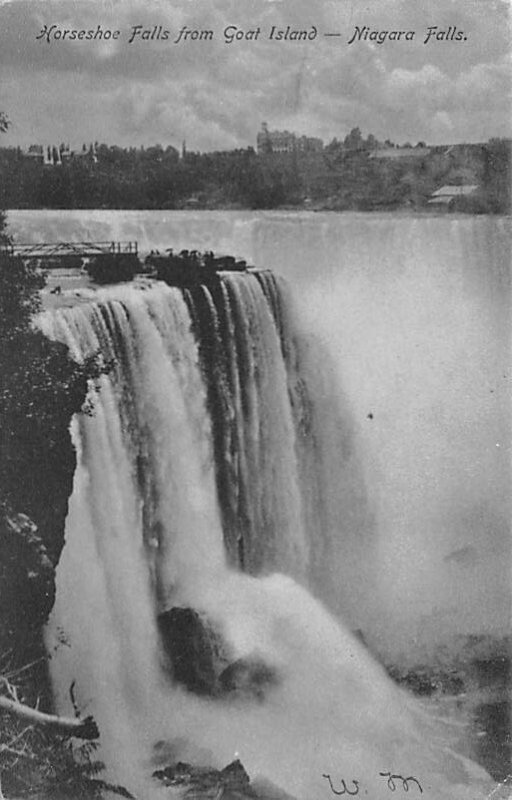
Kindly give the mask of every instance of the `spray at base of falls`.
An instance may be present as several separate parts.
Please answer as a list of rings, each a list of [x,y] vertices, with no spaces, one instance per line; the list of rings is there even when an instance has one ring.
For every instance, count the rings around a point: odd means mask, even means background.
[[[95,717],[101,730],[101,753],[111,777],[145,799],[161,793],[148,785],[152,755],[163,750],[171,761],[184,760],[221,767],[238,755],[251,776],[264,775],[301,800],[332,796],[323,773],[362,781],[371,795],[382,790],[381,770],[416,776],[434,800],[448,798],[484,796],[486,776],[447,748],[448,734],[390,682],[361,643],[312,596],[322,571],[315,552],[334,557],[333,514],[322,513],[313,535],[308,527],[323,496],[315,491],[302,491],[318,454],[315,436],[323,420],[315,420],[314,388],[298,380],[301,367],[300,346],[287,327],[278,325],[274,292],[254,275],[227,278],[222,298],[204,297],[202,314],[216,337],[224,326],[230,335],[223,343],[233,349],[214,372],[224,386],[220,396],[226,418],[216,420],[204,357],[193,330],[198,331],[197,300],[160,284],[146,291],[121,288],[99,291],[96,302],[46,315],[40,323],[48,334],[67,342],[77,358],[100,349],[115,365],[112,373],[102,378],[93,416],[83,415],[72,423],[78,461],[66,530],[66,543],[58,570],[57,598],[48,637],[58,707],[65,708],[69,685],[76,679],[79,708]],[[174,684],[167,671],[156,622],[158,611],[180,605],[205,613],[229,644],[235,658],[258,657],[280,677],[277,685],[268,689],[262,702],[241,698],[228,700],[200,698]],[[244,517],[242,548],[224,530],[218,488],[226,469]],[[256,576],[244,574],[236,567],[238,553]],[[340,454],[350,469],[354,462],[347,442]],[[335,584],[325,592],[336,595]]]

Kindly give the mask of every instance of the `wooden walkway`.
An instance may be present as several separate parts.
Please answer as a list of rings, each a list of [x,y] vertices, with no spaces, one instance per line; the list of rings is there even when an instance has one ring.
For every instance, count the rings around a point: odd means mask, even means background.
[[[120,255],[125,254],[138,255],[138,241],[110,241],[108,242],[67,242],[45,243],[17,243],[10,245],[5,249],[10,256],[18,256],[24,259],[47,261],[50,266],[58,267],[60,260],[64,261],[72,258],[92,258],[103,255]]]

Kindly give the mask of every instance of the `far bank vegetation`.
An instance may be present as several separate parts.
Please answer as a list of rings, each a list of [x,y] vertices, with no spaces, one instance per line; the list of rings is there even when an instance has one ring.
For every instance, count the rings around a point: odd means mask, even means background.
[[[342,141],[334,139],[319,152],[258,153],[252,148],[207,153],[181,152],[171,146],[128,148],[96,143],[84,146],[78,155],[70,156],[67,145],[45,149],[40,158],[30,156],[19,148],[0,148],[0,208],[97,208],[114,209],[249,208],[312,208],[320,210],[372,210],[405,208],[426,209],[432,193],[444,185],[474,184],[478,189],[472,197],[462,199],[456,210],[474,213],[506,213],[510,212],[511,140],[491,139],[487,143],[429,146],[424,142],[397,144],[390,141],[380,142],[370,133],[366,137],[355,127]]]

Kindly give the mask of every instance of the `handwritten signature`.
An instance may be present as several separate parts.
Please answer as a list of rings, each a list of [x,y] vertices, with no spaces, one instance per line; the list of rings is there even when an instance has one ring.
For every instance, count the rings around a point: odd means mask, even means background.
[[[388,772],[380,772],[379,776],[383,778],[387,778],[386,785],[391,792],[395,792],[398,788],[405,792],[409,792],[410,785],[415,784],[420,793],[423,794],[423,789],[418,779],[413,776],[405,777],[401,775]],[[345,795],[356,796],[360,790],[360,781],[353,779],[349,782],[354,786],[350,790],[345,780],[341,778],[340,787],[336,789],[330,774],[324,774],[321,776],[328,781],[331,790],[333,794],[338,796]]]

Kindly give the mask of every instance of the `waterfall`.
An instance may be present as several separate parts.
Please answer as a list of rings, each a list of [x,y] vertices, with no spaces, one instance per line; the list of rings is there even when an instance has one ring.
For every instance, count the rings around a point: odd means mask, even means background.
[[[346,626],[326,609],[344,605],[343,570],[351,570],[351,549],[372,546],[372,511],[366,505],[363,476],[353,446],[349,413],[344,417],[325,351],[300,333],[285,290],[267,273],[224,276],[217,287],[181,291],[158,283],[149,288],[120,287],[98,290],[95,300],[44,314],[40,323],[47,335],[65,341],[78,359],[100,350],[113,367],[92,394],[93,412],[75,418],[72,430],[78,460],[57,581],[57,598],[47,637],[58,709],[67,711],[69,686],[76,680],[76,699],[83,713],[93,714],[101,731],[101,753],[109,776],[145,799],[160,795],[148,778],[156,764],[181,760],[220,767],[239,756],[251,776],[263,775],[300,800],[333,796],[323,775],[361,781],[372,796],[380,796],[383,770],[417,777],[433,799],[485,796],[486,776],[450,749],[452,733],[433,721],[387,678],[384,671]],[[157,624],[158,613],[177,606],[192,608],[208,617],[228,644],[234,659],[259,658],[277,678],[262,697],[199,697],[176,683],[169,671]]]
[[[288,327],[287,373],[294,416],[308,436],[296,435],[297,465],[301,485],[302,513],[308,555],[296,549],[297,576],[303,555],[317,596],[367,636],[373,647],[389,659],[416,664],[431,660],[436,647],[457,648],[456,636],[503,635],[510,628],[510,399],[510,301],[511,219],[497,216],[276,212],[118,211],[96,210],[9,211],[10,230],[20,242],[137,239],[142,253],[153,248],[209,249],[239,256],[284,278],[296,309]],[[229,512],[250,511],[229,480],[222,512],[224,528],[229,527]],[[215,448],[230,447],[227,422],[214,429]],[[229,537],[229,559],[240,558],[235,527]],[[213,297],[222,335],[227,335],[221,303]],[[244,467],[225,460],[225,474]],[[208,324],[204,299],[200,324]],[[249,539],[251,516],[242,520]],[[281,303],[281,314],[289,315],[290,303]],[[218,402],[235,398],[229,390]],[[257,569],[262,555],[252,551]],[[237,318],[232,303],[229,325]],[[329,573],[338,573],[337,585]]]
[[[287,568],[293,575],[302,575],[308,556],[303,522],[293,419],[288,394],[286,369],[272,308],[272,282],[261,283],[254,275],[234,275],[213,288],[200,287],[187,293],[197,335],[202,368],[208,389],[208,405],[211,410],[220,502],[224,513],[227,547],[233,561],[252,573]]]

